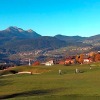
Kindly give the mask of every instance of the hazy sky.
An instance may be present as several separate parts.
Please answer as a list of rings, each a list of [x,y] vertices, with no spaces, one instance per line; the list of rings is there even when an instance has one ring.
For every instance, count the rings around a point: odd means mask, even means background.
[[[81,36],[90,36],[98,34],[100,34],[100,0],[0,0],[0,30],[6,29],[7,27],[12,26],[16,26],[22,28],[26,30],[28,29],[32,29],[38,33],[44,36],[53,36],[57,34],[60,34],[70,36],[78,35]]]

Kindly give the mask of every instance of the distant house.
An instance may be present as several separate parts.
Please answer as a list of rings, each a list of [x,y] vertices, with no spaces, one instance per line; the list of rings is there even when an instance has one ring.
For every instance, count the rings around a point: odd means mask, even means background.
[[[65,63],[66,62],[62,60],[60,61],[59,62],[60,65],[64,65]]]
[[[54,65],[54,64],[53,60],[51,60],[47,62],[46,61],[45,66],[50,66]]]
[[[39,61],[35,61],[32,65],[32,66],[36,66],[40,65],[40,62]]]
[[[59,64],[64,65],[74,64],[74,60],[72,59],[65,59],[67,60],[63,60],[59,61]]]
[[[71,64],[71,59],[66,59],[65,62],[65,64]]]
[[[65,65],[70,64],[74,64],[75,63],[74,59],[66,59],[65,61]]]
[[[88,64],[92,62],[92,59],[90,58],[84,58],[83,63]]]

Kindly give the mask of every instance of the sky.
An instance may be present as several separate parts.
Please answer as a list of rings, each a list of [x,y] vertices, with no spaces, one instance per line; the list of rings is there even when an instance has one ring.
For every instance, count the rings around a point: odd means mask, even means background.
[[[25,30],[31,29],[35,31],[43,36],[54,36],[58,34],[60,34],[68,36],[74,36],[79,35],[77,36],[87,37],[95,35],[100,34],[100,0],[0,0],[0,30],[3,30],[9,27],[10,26],[16,26]]]

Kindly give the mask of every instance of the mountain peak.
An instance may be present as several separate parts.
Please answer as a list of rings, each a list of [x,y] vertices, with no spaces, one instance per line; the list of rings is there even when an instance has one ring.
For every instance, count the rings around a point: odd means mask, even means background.
[[[32,38],[37,38],[42,36],[31,29],[27,30],[23,30],[22,28],[19,28],[15,26],[11,26],[6,29],[2,31],[0,31],[0,34],[1,32],[2,36],[6,36],[12,38],[14,37],[19,38],[27,38],[25,39]]]
[[[15,26],[11,26],[6,29],[8,31],[20,32],[23,32],[24,30]]]
[[[32,29],[30,29],[28,30],[26,31],[30,33],[34,32]]]

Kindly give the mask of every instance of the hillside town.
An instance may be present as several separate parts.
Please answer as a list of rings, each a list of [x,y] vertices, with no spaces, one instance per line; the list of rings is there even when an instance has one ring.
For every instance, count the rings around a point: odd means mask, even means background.
[[[82,53],[77,55],[71,56],[72,55],[66,56],[60,56],[62,55],[57,56],[45,57],[42,56],[38,59],[33,58],[35,57],[31,58],[33,57],[29,58],[22,58],[17,61],[16,59],[14,62],[8,62],[0,63],[0,70],[6,69],[10,67],[18,66],[23,65],[34,66],[43,65],[47,66],[51,66],[55,64],[59,64],[62,65],[67,66],[75,64],[89,64],[95,62],[99,62],[100,60],[100,51],[96,51],[98,52],[92,52],[88,53],[84,54],[86,53],[82,54]],[[30,55],[33,56],[34,54],[30,52],[26,53],[18,53],[22,56]],[[38,51],[36,52],[34,53],[37,54],[38,54],[42,51]]]

